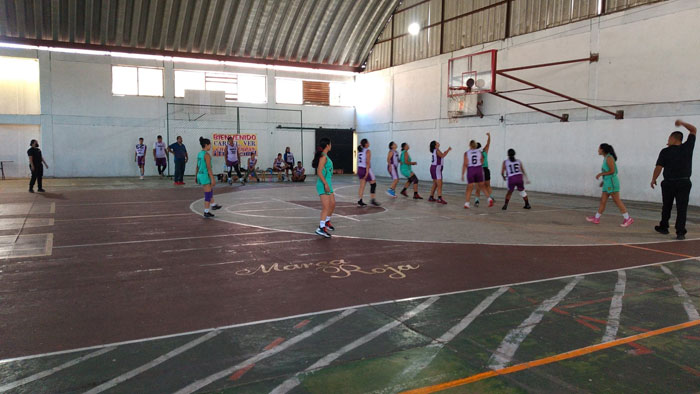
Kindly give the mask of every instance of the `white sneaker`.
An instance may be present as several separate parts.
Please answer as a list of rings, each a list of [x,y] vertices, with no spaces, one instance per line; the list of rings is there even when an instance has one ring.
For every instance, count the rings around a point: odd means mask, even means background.
[[[142,176],[140,176],[140,179],[142,180],[145,178]]]
[[[465,203],[464,205],[464,209],[470,209],[470,205],[469,203]]]

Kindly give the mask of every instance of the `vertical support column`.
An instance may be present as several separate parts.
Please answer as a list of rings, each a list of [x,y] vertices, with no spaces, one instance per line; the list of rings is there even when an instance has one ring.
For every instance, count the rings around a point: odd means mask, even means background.
[[[440,46],[439,53],[442,54],[444,53],[444,31],[445,9],[445,0],[441,0],[441,9],[440,30]]]
[[[506,5],[505,30],[505,34],[504,38],[506,39],[510,37],[511,35],[511,26],[510,28],[512,16],[511,15],[512,12],[511,7],[512,0],[507,0]]]
[[[169,123],[170,113],[170,107],[171,103],[166,103],[166,143],[167,145],[166,150],[167,150],[170,144],[169,133],[170,127]],[[170,175],[170,169],[172,165],[174,165],[174,154],[173,157],[173,162],[171,166],[171,164],[169,159],[171,156],[169,153],[165,156],[168,158],[167,173],[168,178]]]
[[[40,107],[40,143],[42,147],[43,154],[50,163],[49,168],[46,172],[46,176],[56,176],[58,168],[55,159],[53,120],[52,96],[51,52],[42,50],[38,50],[36,55],[39,62],[39,85]]]

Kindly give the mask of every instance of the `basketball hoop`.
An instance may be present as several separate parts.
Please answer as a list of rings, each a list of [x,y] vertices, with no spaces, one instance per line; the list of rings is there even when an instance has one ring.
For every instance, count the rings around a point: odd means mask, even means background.
[[[457,118],[464,117],[466,116],[465,109],[466,103],[465,103],[467,94],[471,88],[469,87],[458,86],[456,87],[449,87],[450,93],[448,96],[448,110],[447,115],[451,120]]]

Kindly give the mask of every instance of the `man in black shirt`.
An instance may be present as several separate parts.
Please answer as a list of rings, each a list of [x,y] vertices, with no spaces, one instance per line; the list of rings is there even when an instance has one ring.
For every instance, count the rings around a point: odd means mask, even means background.
[[[669,221],[674,200],[676,201],[677,213],[675,227],[678,241],[685,239],[686,230],[685,225],[690,192],[692,185],[690,180],[692,169],[692,158],[697,131],[696,127],[681,120],[676,120],[675,127],[684,126],[689,132],[687,140],[683,144],[683,133],[675,130],[669,137],[668,146],[661,151],[657,160],[650,187],[655,188],[657,178],[663,170],[664,179],[661,183],[663,206],[661,223],[654,228],[658,233],[669,234]]]
[[[30,144],[30,148],[27,152],[29,160],[29,164],[32,176],[30,181],[29,188],[29,193],[34,193],[33,188],[36,181],[38,185],[38,192],[46,192],[42,187],[43,169],[43,165],[49,168],[42,156],[41,151],[37,140],[31,140]]]

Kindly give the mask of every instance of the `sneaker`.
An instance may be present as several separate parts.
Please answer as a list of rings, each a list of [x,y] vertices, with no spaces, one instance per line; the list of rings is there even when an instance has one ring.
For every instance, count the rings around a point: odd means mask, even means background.
[[[437,200],[432,196],[430,196],[428,200],[428,202],[437,202]]]
[[[203,217],[206,218],[211,218],[216,216],[210,212],[204,212]]]
[[[406,191],[407,190],[403,190],[399,193],[402,195],[406,197],[408,197],[408,195]]]
[[[442,204],[447,204],[447,202],[443,199],[442,198],[438,198],[437,201],[437,203]]]
[[[470,209],[470,207],[469,203],[465,203],[463,207],[465,208],[463,209]]]
[[[357,203],[359,207],[364,207],[368,205],[361,200],[357,200],[359,201]]]
[[[174,183],[173,181],[173,185],[179,185],[179,182],[175,181]]]
[[[42,188],[41,188],[37,190],[38,192],[43,193],[46,191]]]
[[[478,208],[479,206],[480,201],[478,200],[476,200],[474,204],[474,206]]]
[[[222,206],[217,204],[216,205],[212,205],[211,208],[213,210],[217,210],[222,208]]]
[[[391,189],[387,189],[386,194],[394,198],[396,198],[397,197],[395,191],[396,190]]]
[[[325,229],[318,227],[314,233],[325,238],[330,238],[331,236],[330,234],[325,231]]]
[[[327,230],[334,231],[335,229],[333,225],[332,225],[330,221],[329,221],[327,222],[326,223],[325,227]]]
[[[507,204],[504,204],[502,208],[502,210],[507,210],[508,206]]]
[[[372,205],[378,207],[382,204],[378,203],[375,199],[372,199],[371,202]]]
[[[525,209],[529,209],[527,210],[531,209],[531,207],[529,203],[528,203],[522,208]]]
[[[595,216],[588,216],[590,217],[586,217],[586,219],[587,221],[595,224],[599,224],[600,222],[600,218],[596,218]]]
[[[232,178],[228,178],[228,181],[227,181],[229,185],[232,185],[233,181],[233,180]]]
[[[492,207],[494,206],[494,202],[496,202],[492,199],[489,199],[488,207]]]
[[[414,200],[421,200],[423,199],[419,194],[415,193],[413,197]]]
[[[678,234],[676,238],[678,240],[685,240],[686,238],[684,234]]]
[[[628,219],[624,219],[623,223],[619,225],[622,227],[626,227],[625,228],[630,226],[630,225],[634,223],[634,222],[633,218],[629,217]]]
[[[660,226],[656,226],[654,227],[655,231],[656,231],[662,234],[669,234],[669,230],[667,228],[663,228]]]
[[[142,180],[145,178],[142,176],[140,176],[140,179]]]
[[[34,190],[32,189],[27,190],[30,192],[28,193],[34,193]]]

